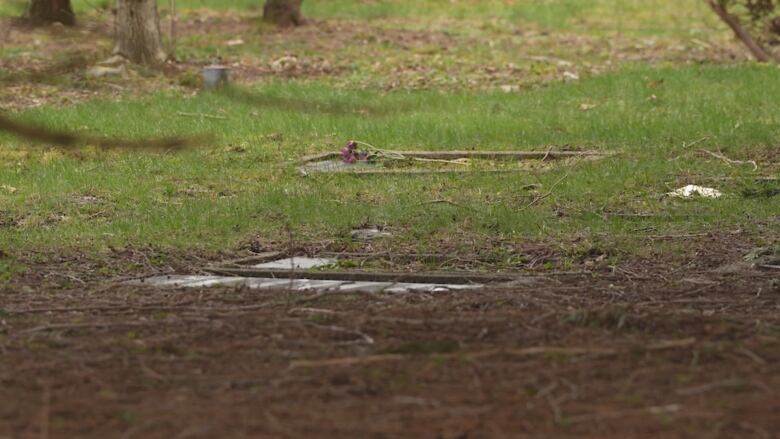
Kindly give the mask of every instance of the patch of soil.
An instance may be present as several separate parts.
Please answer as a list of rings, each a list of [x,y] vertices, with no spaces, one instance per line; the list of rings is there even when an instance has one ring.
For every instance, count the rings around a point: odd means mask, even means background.
[[[542,271],[513,285],[466,293],[391,295],[253,291],[242,289],[158,289],[99,282],[108,267],[118,267],[113,276],[191,271],[207,262],[237,255],[164,255],[145,249],[125,249],[100,258],[84,256],[21,256],[31,268],[0,288],[0,437],[334,437],[378,437],[485,438],[516,437],[714,437],[777,438],[780,425],[780,274],[773,269],[720,272],[716,268],[733,261],[750,245],[736,236],[682,237],[691,247],[681,260],[662,255],[609,267],[600,262],[574,267],[588,272],[562,275]],[[558,251],[539,247],[532,251],[552,258]],[[584,260],[597,252],[582,252]]]

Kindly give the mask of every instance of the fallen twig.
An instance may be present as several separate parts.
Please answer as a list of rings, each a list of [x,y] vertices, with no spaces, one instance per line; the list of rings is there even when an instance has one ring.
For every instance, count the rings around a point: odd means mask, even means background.
[[[692,337],[690,338],[681,339],[677,340],[670,340],[662,341],[654,343],[647,345],[646,349],[651,351],[677,348],[688,347],[696,343],[696,339]]]
[[[471,357],[480,357],[496,355],[507,355],[523,356],[546,355],[616,355],[618,351],[611,348],[600,348],[596,347],[592,348],[563,347],[547,346],[534,347],[519,349],[502,349],[491,351],[487,351],[470,354]]]
[[[309,308],[303,307],[301,308],[295,308],[288,310],[288,314],[312,314],[331,315],[340,314],[336,311],[327,309],[313,308]]]
[[[494,349],[470,353],[466,352],[459,352],[448,354],[437,354],[437,358],[466,358],[471,359],[502,355],[521,356],[552,355],[573,355],[608,356],[619,355],[622,351],[614,348],[592,347],[570,347],[548,346],[538,346],[519,349]],[[339,366],[346,366],[391,361],[400,361],[416,357],[412,355],[398,354],[382,354],[378,355],[336,358],[321,360],[300,360],[291,362],[289,369]],[[649,344],[644,350],[652,351],[688,347],[695,343],[695,338],[685,338],[687,339],[665,341]]]
[[[683,142],[682,148],[689,148],[697,144],[705,141],[711,138],[709,137],[711,136],[705,136],[703,137],[698,139],[690,143]]]
[[[179,116],[188,117],[196,117],[214,119],[224,120],[228,119],[228,118],[224,116],[199,113],[177,112],[178,117]]]
[[[359,338],[364,342],[369,345],[374,344],[374,339],[368,335],[362,332],[357,330],[353,330],[333,325],[321,325],[314,323],[308,322],[308,325],[316,328],[328,330],[334,332],[346,334],[355,336]]]
[[[686,234],[679,234],[657,235],[650,235],[645,237],[646,239],[653,240],[660,240],[679,239],[683,239],[701,237],[708,236],[710,235],[709,231],[704,233]]]
[[[6,310],[6,312],[12,315],[50,313],[84,312],[95,311],[132,311],[136,312],[151,311],[181,311],[204,312],[219,312],[242,311],[247,311],[265,308],[273,305],[266,303],[250,305],[227,307],[189,306],[191,301],[184,304],[176,305],[142,305],[138,306],[134,305],[100,306],[78,307],[44,308],[33,308],[14,310]]]
[[[102,323],[67,324],[56,324],[42,325],[18,332],[17,335],[27,335],[39,332],[59,330],[84,329],[121,327],[137,327],[148,326],[150,322],[106,322]]]
[[[741,349],[737,349],[737,352],[749,358],[759,364],[763,366],[767,364],[765,360],[760,356],[754,352],[747,348],[743,348]]]
[[[550,154],[553,148],[552,145],[546,152],[544,156],[543,156],[541,160],[542,162],[546,161]]]
[[[139,367],[144,374],[150,377],[155,380],[163,382],[168,382],[167,377],[152,369],[144,362],[142,356],[138,356]]]
[[[563,415],[562,411],[558,402],[548,395],[545,398],[552,412],[554,421],[559,424],[563,422]]]
[[[738,379],[728,379],[730,380],[725,380],[706,384],[682,389],[678,389],[674,392],[678,395],[683,396],[689,396],[708,392],[709,391],[721,388],[726,388],[730,387],[741,386],[745,384],[744,380]]]
[[[337,366],[351,366],[361,364],[367,364],[379,362],[394,361],[398,361],[407,358],[407,355],[397,354],[381,354],[379,355],[374,355],[355,357],[338,358],[322,360],[297,360],[290,363],[289,369],[322,367]]]
[[[720,153],[716,153],[708,150],[701,149],[699,151],[710,155],[725,162],[730,165],[733,164],[751,164],[754,169],[752,170],[756,171],[758,170],[758,166],[756,162],[752,160],[744,161],[731,159]]]
[[[572,424],[586,422],[600,421],[628,416],[644,414],[649,414],[658,415],[676,413],[682,408],[677,403],[664,406],[655,406],[632,410],[613,411],[575,416],[565,418],[565,422],[568,424]]]
[[[534,205],[539,202],[552,195],[554,189],[564,180],[569,176],[569,173],[566,173],[559,179],[550,187],[549,191],[544,194],[537,197],[529,203],[520,209],[520,211],[526,210]]]

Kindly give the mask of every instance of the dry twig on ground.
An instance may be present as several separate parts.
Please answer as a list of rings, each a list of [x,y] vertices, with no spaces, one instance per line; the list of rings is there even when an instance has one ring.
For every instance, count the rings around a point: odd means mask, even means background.
[[[749,164],[753,166],[753,170],[756,171],[758,170],[758,166],[756,162],[752,160],[748,160],[744,161],[731,159],[720,153],[713,152],[708,150],[701,149],[700,152],[705,153],[713,157],[721,160],[725,162],[730,165],[735,164]]]

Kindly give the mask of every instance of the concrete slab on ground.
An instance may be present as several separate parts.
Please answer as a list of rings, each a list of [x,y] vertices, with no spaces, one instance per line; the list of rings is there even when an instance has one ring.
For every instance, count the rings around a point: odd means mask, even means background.
[[[482,284],[444,284],[422,283],[385,282],[326,280],[258,278],[228,276],[184,275],[167,275],[165,276],[156,276],[130,282],[130,284],[182,288],[225,287],[244,287],[252,289],[286,289],[300,291],[333,291],[402,294],[409,293],[429,293],[468,290],[473,290],[481,288]]]

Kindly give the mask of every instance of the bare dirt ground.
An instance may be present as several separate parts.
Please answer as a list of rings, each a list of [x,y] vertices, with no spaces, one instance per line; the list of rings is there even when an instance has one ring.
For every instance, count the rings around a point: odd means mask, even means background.
[[[79,257],[29,255],[29,269],[0,288],[0,438],[81,437],[185,437],[454,438],[565,437],[624,438],[643,437],[780,438],[780,277],[776,269],[752,268],[739,262],[751,245],[738,235],[711,235],[695,237],[670,237],[688,242],[683,259],[658,258],[631,261],[614,267],[590,263],[574,268],[580,275],[539,271],[512,286],[465,293],[381,295],[216,289],[186,290],[132,287],[99,281],[105,266],[122,267],[125,275],[196,271],[201,257],[167,255],[167,268],[152,268],[150,252],[124,251],[102,260]]]

